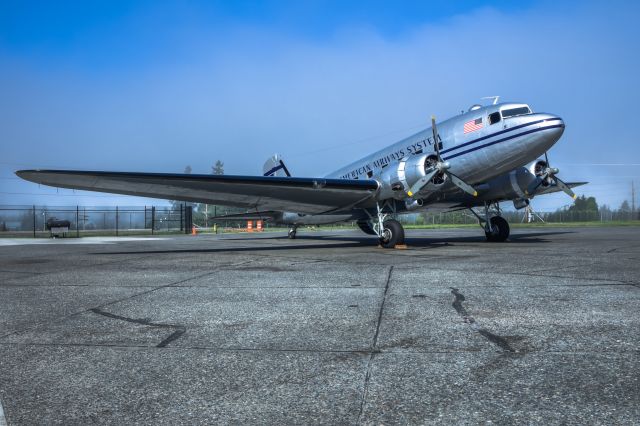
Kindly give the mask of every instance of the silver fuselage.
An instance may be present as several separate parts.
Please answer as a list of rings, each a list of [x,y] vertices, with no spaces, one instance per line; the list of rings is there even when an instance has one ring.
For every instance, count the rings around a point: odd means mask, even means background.
[[[450,171],[471,185],[486,185],[492,182],[508,179],[509,174],[535,160],[552,147],[561,137],[565,128],[563,120],[556,115],[545,113],[531,113],[503,118],[490,125],[489,114],[525,106],[518,103],[502,103],[478,108],[441,122],[437,124],[442,159],[450,164]],[[357,179],[375,179],[380,181],[385,169],[395,167],[408,156],[434,154],[435,150],[431,127],[417,133],[328,174],[326,178]],[[439,186],[428,185],[419,196],[426,201],[421,209],[446,210],[461,205],[478,205],[490,200],[491,192],[482,193],[476,198],[468,196],[448,181]],[[329,223],[350,219],[344,215],[323,215],[319,216],[301,216],[289,223]],[[483,127],[465,133],[465,124],[482,117]],[[404,210],[403,203],[397,203],[400,214]],[[355,220],[359,214],[354,212],[350,218]],[[377,201],[385,201],[379,196]]]
[[[504,103],[480,108],[449,119],[438,124],[438,131],[441,142],[441,158],[451,164],[451,171],[470,184],[476,184],[484,182],[535,160],[557,142],[563,133],[565,125],[560,117],[545,113],[534,113],[506,118],[495,124],[489,124],[488,115],[497,111],[523,105]],[[424,130],[350,164],[326,176],[328,177],[350,179],[375,179],[387,167],[394,167],[404,156],[434,152],[432,132],[430,127]],[[482,118],[485,124],[480,130],[464,133],[464,123],[477,118]]]

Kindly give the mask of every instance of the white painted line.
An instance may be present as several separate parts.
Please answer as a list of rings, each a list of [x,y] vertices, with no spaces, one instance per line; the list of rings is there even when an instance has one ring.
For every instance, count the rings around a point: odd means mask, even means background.
[[[3,409],[1,401],[0,402],[0,426],[7,426],[7,423],[5,418]]]
[[[115,244],[119,242],[144,241],[148,241],[151,242],[161,240],[167,240],[171,238],[155,237],[117,237],[94,237],[72,238],[58,238],[54,239],[48,238],[0,238],[0,246],[33,245],[49,245],[66,244],[70,245],[79,244]]]

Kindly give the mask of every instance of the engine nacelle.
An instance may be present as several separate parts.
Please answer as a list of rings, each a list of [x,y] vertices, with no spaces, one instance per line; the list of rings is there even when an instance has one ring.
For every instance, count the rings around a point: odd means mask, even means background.
[[[543,160],[539,159],[523,167],[518,168],[505,175],[502,175],[487,182],[488,190],[482,196],[491,199],[509,199],[520,200],[515,207],[520,208],[526,207],[524,201],[532,197],[526,191],[534,181],[539,180],[544,171],[547,167],[547,163]]]
[[[436,161],[435,156],[426,154],[407,156],[398,162],[396,166],[391,165],[384,169],[377,179],[380,185],[380,189],[377,196],[379,200],[394,198],[400,200],[405,199],[410,188],[419,180],[426,175],[426,170],[431,169],[431,164]],[[432,180],[432,184],[439,185],[445,182],[446,177],[437,175]]]

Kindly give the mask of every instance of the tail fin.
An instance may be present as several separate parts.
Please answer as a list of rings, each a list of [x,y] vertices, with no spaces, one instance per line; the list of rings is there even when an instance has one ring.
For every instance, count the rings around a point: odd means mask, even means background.
[[[291,175],[289,171],[285,165],[280,155],[276,154],[268,159],[265,163],[263,167],[263,176],[269,176],[290,177]]]

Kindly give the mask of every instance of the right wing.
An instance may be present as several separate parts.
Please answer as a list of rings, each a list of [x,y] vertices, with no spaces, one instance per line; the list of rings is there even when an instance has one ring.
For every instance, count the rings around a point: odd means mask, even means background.
[[[57,187],[147,197],[192,202],[241,207],[258,210],[290,211],[311,214],[318,214],[351,209],[372,199],[377,191],[378,183],[374,180],[356,180],[313,178],[182,174],[113,172],[95,171],[36,170],[23,170],[15,172],[19,177],[33,182]]]

